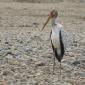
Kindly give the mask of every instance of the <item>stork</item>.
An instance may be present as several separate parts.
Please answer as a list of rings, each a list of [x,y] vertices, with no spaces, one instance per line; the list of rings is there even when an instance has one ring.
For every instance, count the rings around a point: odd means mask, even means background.
[[[57,58],[58,62],[60,62],[60,75],[61,73],[61,61],[64,55],[67,45],[67,34],[63,27],[59,22],[58,24],[58,12],[56,10],[52,10],[49,15],[47,20],[42,29],[43,30],[51,18],[51,26],[52,24],[50,35],[52,47],[53,51],[55,56],[54,57],[53,72],[54,75],[55,58]]]

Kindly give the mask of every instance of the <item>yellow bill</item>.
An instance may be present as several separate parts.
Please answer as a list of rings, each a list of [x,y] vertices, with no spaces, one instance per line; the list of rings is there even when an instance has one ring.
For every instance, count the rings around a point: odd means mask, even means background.
[[[42,29],[43,30],[51,18],[51,15],[49,15],[49,16]]]

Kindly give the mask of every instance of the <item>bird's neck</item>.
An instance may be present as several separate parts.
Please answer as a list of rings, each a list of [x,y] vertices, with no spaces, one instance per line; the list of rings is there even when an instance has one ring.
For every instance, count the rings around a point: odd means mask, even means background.
[[[52,31],[57,32],[57,34],[60,30],[59,24],[58,21],[58,16],[57,18],[53,18],[52,21]]]
[[[58,24],[58,17],[54,18],[52,18],[52,26],[54,26]]]

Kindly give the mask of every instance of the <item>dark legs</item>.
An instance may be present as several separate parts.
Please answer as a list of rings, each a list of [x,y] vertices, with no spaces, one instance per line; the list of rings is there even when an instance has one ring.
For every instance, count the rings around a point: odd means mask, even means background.
[[[54,76],[55,66],[55,57],[54,55],[53,64],[53,74]],[[60,68],[59,66],[60,70],[60,77],[61,75],[61,61],[60,64]]]
[[[61,61],[60,63],[60,77],[61,75]]]
[[[62,80],[61,71],[61,61],[60,64],[59,68],[60,72],[58,76],[58,81],[61,81]]]

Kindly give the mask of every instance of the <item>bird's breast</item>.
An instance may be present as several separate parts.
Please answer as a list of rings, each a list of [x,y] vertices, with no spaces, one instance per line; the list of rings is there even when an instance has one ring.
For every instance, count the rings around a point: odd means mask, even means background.
[[[59,32],[54,32],[52,31],[51,37],[52,43],[55,48],[60,48],[60,43],[59,36]]]

